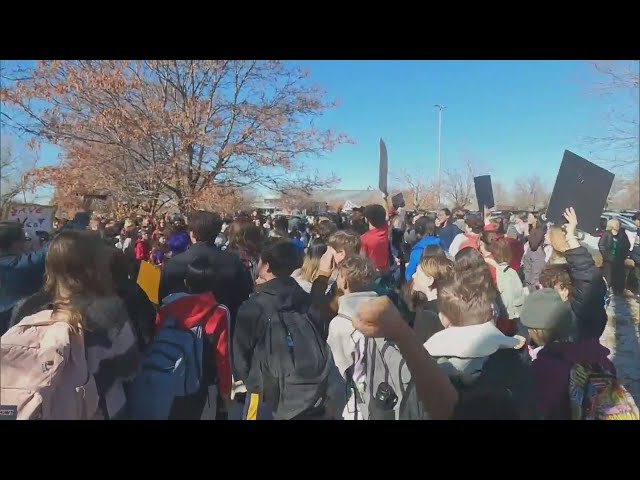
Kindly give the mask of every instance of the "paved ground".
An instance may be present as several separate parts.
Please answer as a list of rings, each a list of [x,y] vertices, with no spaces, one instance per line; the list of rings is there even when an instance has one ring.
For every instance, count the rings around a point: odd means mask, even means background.
[[[636,300],[627,296],[615,298],[608,310],[609,316],[609,322],[601,338],[601,343],[611,350],[610,358],[616,366],[618,377],[640,406],[640,329],[639,306]]]

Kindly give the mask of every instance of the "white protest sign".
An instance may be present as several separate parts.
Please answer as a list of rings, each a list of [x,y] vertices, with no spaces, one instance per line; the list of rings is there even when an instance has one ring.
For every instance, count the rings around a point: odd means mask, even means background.
[[[352,209],[357,207],[358,206],[349,200],[347,200],[344,205],[343,207],[343,211],[348,212],[354,210]]]
[[[33,237],[37,231],[51,232],[53,229],[52,223],[57,207],[55,206],[46,206],[34,204],[26,204],[12,203],[7,210],[6,220],[11,221],[18,222],[22,224],[25,231]]]

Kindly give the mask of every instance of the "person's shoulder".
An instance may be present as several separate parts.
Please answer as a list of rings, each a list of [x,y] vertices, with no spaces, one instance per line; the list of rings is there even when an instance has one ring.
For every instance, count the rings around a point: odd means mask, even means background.
[[[253,312],[262,310],[262,294],[258,292],[251,296],[241,304],[238,311],[238,315],[242,314],[248,314]]]
[[[350,334],[354,329],[352,321],[344,316],[338,314],[330,321],[328,330],[330,338],[343,333]]]

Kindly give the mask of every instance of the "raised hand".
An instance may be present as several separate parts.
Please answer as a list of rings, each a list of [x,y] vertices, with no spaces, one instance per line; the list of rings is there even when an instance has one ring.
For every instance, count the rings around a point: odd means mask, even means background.
[[[403,320],[402,316],[390,299],[386,296],[381,296],[363,304],[358,313],[353,319],[353,326],[366,336],[371,337],[396,339],[403,329],[408,328],[408,324]]]
[[[565,211],[563,215],[565,219],[569,222],[566,224],[565,228],[567,235],[574,236],[576,235],[576,231],[578,223],[577,216],[573,207],[568,207]]]
[[[335,255],[335,251],[332,247],[328,246],[326,251],[321,258],[319,264],[319,272],[321,272],[330,276],[336,268],[336,264],[334,256]]]

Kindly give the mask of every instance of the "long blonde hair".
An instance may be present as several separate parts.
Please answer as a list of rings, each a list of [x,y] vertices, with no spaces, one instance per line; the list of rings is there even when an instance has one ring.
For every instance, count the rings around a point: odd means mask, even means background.
[[[45,291],[52,297],[54,314],[63,319],[76,330],[84,326],[83,315],[87,302],[92,298],[109,296],[113,293],[113,282],[110,269],[111,255],[106,246],[95,232],[74,230],[67,230],[59,234],[50,244],[46,258],[45,275]]]
[[[327,250],[327,246],[322,243],[317,243],[308,248],[305,254],[303,264],[297,275],[302,279],[312,283],[317,277],[319,269],[319,263],[321,258]]]

